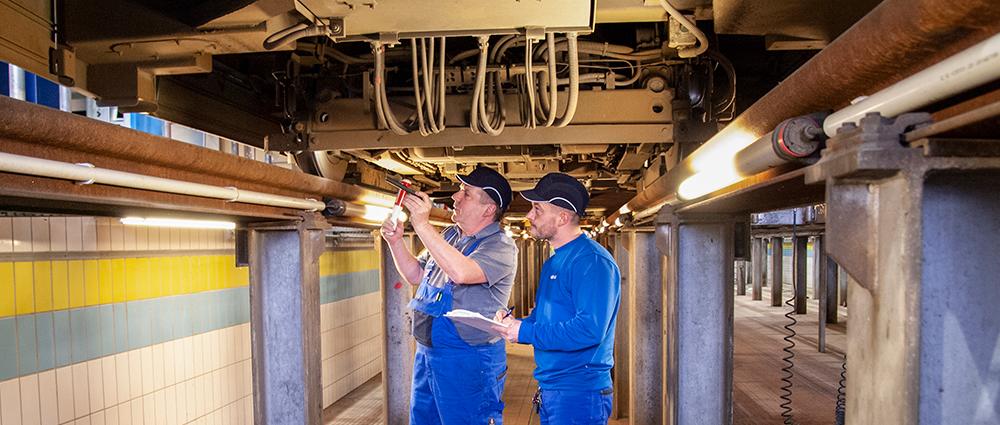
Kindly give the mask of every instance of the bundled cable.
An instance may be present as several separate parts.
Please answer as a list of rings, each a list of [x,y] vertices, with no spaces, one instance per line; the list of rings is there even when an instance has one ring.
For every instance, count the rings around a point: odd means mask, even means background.
[[[381,42],[372,42],[373,53],[375,58],[374,93],[375,108],[378,119],[381,126],[387,127],[394,133],[400,135],[405,135],[411,132],[402,126],[396,118],[389,105],[388,98],[386,94],[385,55],[385,45]]]

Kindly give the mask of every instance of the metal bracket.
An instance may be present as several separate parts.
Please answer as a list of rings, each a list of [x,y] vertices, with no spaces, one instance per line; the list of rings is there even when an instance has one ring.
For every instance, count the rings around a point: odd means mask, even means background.
[[[525,36],[528,40],[532,40],[537,41],[544,40],[546,36],[544,27],[536,26],[525,26],[524,29]]]

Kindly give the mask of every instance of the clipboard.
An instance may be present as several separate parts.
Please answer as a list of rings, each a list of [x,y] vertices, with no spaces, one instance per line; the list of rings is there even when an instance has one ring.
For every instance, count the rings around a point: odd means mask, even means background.
[[[455,322],[464,324],[483,331],[495,336],[501,336],[501,334],[492,327],[497,326],[505,328],[509,326],[502,323],[486,317],[479,313],[461,309],[456,309],[445,313],[444,316]]]

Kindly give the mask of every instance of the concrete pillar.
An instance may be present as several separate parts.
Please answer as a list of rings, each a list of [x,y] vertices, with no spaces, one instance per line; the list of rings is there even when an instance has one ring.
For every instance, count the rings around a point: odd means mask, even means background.
[[[613,253],[621,273],[620,304],[617,318],[615,334],[615,365],[613,370],[614,397],[613,418],[627,418],[630,401],[629,392],[630,384],[629,375],[630,335],[629,331],[630,325],[632,295],[629,266],[629,258],[631,250],[629,244],[630,240],[625,233],[616,233],[613,238]]]
[[[319,271],[318,259],[324,248],[325,231],[329,226],[320,215],[304,215],[303,220],[254,224],[249,229],[252,367],[254,394],[254,424],[298,424],[317,425],[321,423],[322,396],[321,379]]]
[[[817,313],[818,315],[818,342],[817,346],[819,352],[826,352],[826,333],[827,315],[829,314],[826,276],[829,267],[826,254],[824,252],[824,244],[822,236],[815,236],[813,244],[814,272],[814,281],[817,286],[814,291],[814,295],[818,301]]]
[[[630,402],[628,416],[632,425],[659,425],[664,423],[662,406],[664,401],[663,380],[663,289],[662,256],[656,246],[656,234],[649,232],[632,231],[627,233],[631,250],[628,268],[630,275],[628,281],[631,285],[629,330],[630,338],[629,390]]]
[[[664,254],[664,283],[665,343],[666,357],[664,372],[667,390],[664,402],[665,422],[671,424],[731,424],[733,419],[732,411],[733,347],[733,293],[730,287],[733,270],[731,266],[734,254],[734,217],[713,215],[676,215],[666,206],[657,217],[657,236]]]
[[[765,252],[763,244],[764,240],[760,238],[754,238],[752,241],[751,250],[753,279],[752,280],[752,300],[762,300],[762,288],[764,277],[764,269],[766,269],[765,258]]]
[[[772,237],[771,242],[772,250],[771,263],[773,272],[771,274],[771,306],[780,307],[783,301],[783,239],[782,237]]]
[[[1000,156],[982,147],[981,141],[924,139],[912,142],[912,148],[898,143],[903,130],[930,120],[927,114],[904,114],[891,121],[873,114],[864,117],[856,128],[845,128],[829,140],[820,162],[806,170],[807,183],[826,181],[828,253],[849,273],[848,382],[846,423],[863,424],[887,423],[942,424],[1000,423],[996,389],[1000,387],[1000,370],[995,366],[1000,339],[1000,321],[996,317],[996,306],[1000,304],[1000,263],[994,258],[1000,229],[1000,198],[995,189],[1000,186]]]
[[[380,260],[380,287],[382,298],[382,323],[383,338],[382,361],[382,374],[383,412],[387,425],[406,425],[409,419],[411,388],[414,363],[414,341],[410,334],[413,319],[412,312],[408,307],[412,291],[411,286],[402,279],[397,270],[388,245],[376,232],[376,253]],[[412,248],[412,235],[407,237]]]
[[[821,277],[826,286],[825,290],[821,289],[821,294],[825,294],[825,299],[821,304],[828,310],[825,316],[827,324],[835,324],[839,322],[838,295],[838,287],[839,267],[835,261],[828,255],[824,255],[826,267],[826,271]]]
[[[520,271],[521,263],[521,245],[518,238],[513,240],[518,252],[516,260],[517,261],[514,278],[509,297],[508,306],[514,308],[514,317],[523,317],[523,311],[519,303],[519,300],[521,296],[521,280],[523,279],[523,275]]]
[[[838,274],[837,279],[837,283],[839,295],[839,305],[842,306],[847,307],[848,293],[848,275],[845,270],[841,269]]]
[[[768,287],[769,275],[772,273],[769,271],[770,257],[771,253],[770,240],[769,238],[762,238],[762,258],[763,262],[762,269],[762,276],[761,283],[762,287]]]
[[[804,236],[796,236],[792,238],[793,249],[792,253],[793,275],[794,305],[796,314],[806,314],[807,310],[807,246],[808,238]],[[774,273],[778,275],[780,271]]]

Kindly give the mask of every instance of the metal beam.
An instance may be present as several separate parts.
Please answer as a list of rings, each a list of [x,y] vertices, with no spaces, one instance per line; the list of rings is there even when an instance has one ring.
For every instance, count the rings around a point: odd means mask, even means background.
[[[783,237],[771,237],[772,252],[771,259],[772,270],[771,277],[771,306],[778,307],[782,306],[783,290]]]
[[[751,247],[752,265],[752,300],[762,300],[763,285],[764,277],[764,269],[766,269],[765,259],[766,253],[763,239],[759,238],[753,238]]]
[[[735,216],[677,215],[668,208],[663,208],[657,216],[657,236],[662,253],[665,351],[664,376],[666,387],[663,406],[665,423],[690,424],[696,423],[731,424],[733,419],[733,338],[734,296],[730,286],[733,278],[734,236]]]
[[[630,274],[628,281],[632,284],[629,309],[630,313],[629,329],[630,339],[629,389],[630,401],[628,416],[632,425],[659,425],[664,423],[663,411],[666,393],[671,393],[671,388],[664,389],[663,303],[664,276],[662,255],[657,246],[657,239],[665,236],[660,232],[655,233],[632,231],[627,233],[631,248],[628,267]],[[667,358],[673,358],[669,352]]]
[[[628,416],[630,401],[629,359],[631,346],[629,333],[631,312],[632,284],[629,280],[630,275],[628,259],[631,251],[629,244],[630,240],[625,233],[614,233],[613,238],[615,262],[620,266],[621,282],[621,299],[616,324],[614,348],[615,352],[614,383],[614,397],[613,418],[624,418]]]
[[[996,409],[983,409],[986,389],[1000,387],[1000,373],[985,367],[1000,344],[1000,323],[995,318],[995,307],[1000,301],[1000,286],[995,284],[1000,265],[992,256],[1000,226],[1000,201],[995,188],[1000,187],[1000,157],[937,156],[898,143],[904,130],[927,117],[902,115],[891,121],[877,116],[865,117],[856,129],[843,132],[829,140],[820,162],[811,168],[807,178],[826,180],[828,204],[827,251],[851,277],[849,296],[851,324],[848,328],[848,356],[851,368],[847,391],[847,423],[996,423],[1000,418]]]
[[[796,314],[806,314],[807,310],[807,250],[808,236],[796,236],[792,238],[792,251],[793,277],[794,305]],[[779,249],[779,255],[783,256],[783,249]],[[777,276],[781,271],[774,271]]]
[[[319,257],[324,248],[325,230],[329,227],[319,215],[305,215],[301,221],[256,224],[250,227],[251,331],[254,397],[254,423],[267,424],[296,424],[319,425],[321,421],[322,399],[320,337]]]
[[[411,297],[411,286],[402,279],[397,270],[388,245],[379,235],[375,235],[376,254],[380,260],[380,287],[382,298],[382,330],[383,336],[382,359],[382,372],[383,414],[387,425],[406,425],[409,421],[411,388],[414,360],[413,339],[409,336],[412,325],[412,310],[407,307]],[[413,235],[406,235],[411,245]]]

